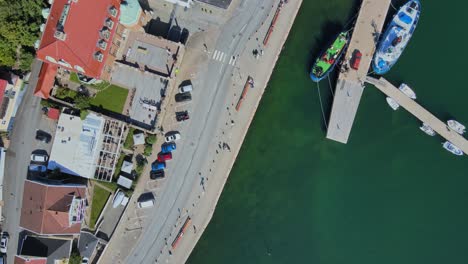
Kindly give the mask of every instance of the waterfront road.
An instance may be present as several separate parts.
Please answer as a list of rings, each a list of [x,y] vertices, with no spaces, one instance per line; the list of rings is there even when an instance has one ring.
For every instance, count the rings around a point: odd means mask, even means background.
[[[136,211],[136,215],[140,217],[142,224],[140,228],[118,228],[101,259],[99,263],[153,263],[162,261],[160,255],[168,255],[169,247],[180,225],[190,213],[196,201],[192,198],[194,192],[201,193],[204,179],[208,180],[205,174],[207,170],[207,164],[214,162],[212,155],[218,147],[220,139],[219,134],[224,133],[227,111],[234,111],[234,107],[231,103],[232,89],[230,85],[233,78],[238,78],[239,74],[233,61],[243,54],[251,54],[254,48],[259,48],[258,43],[250,50],[246,50],[246,44],[266,19],[278,2],[274,0],[244,0],[238,2],[231,14],[230,19],[218,29],[219,35],[215,41],[207,44],[208,61],[192,80],[194,89],[193,94],[193,101],[185,106],[190,112],[190,119],[181,126],[176,124],[172,127],[163,127],[167,130],[172,129],[180,130],[183,138],[177,142],[177,149],[174,153],[174,159],[168,163],[167,176],[160,191],[156,197],[155,207],[142,210],[135,209],[134,197],[123,219],[124,222],[133,216],[131,212]],[[245,82],[247,74],[241,80]],[[202,42],[199,48],[203,49]]]
[[[32,66],[32,71],[31,76],[26,88],[27,90],[22,101],[15,118],[15,123],[12,131],[10,134],[10,145],[7,151],[6,159],[4,185],[4,192],[5,205],[3,211],[5,219],[3,229],[9,232],[10,238],[7,255],[7,263],[13,263],[14,256],[17,252],[19,227],[24,181],[27,175],[27,167],[30,161],[31,152],[36,148],[37,143],[35,139],[35,133],[41,120],[41,111],[40,98],[33,95],[34,89],[37,82],[37,76],[42,64],[35,60]]]
[[[167,254],[166,237],[170,246],[179,222],[184,221],[187,214],[183,210],[189,210],[195,201],[190,199],[190,194],[194,188],[200,189],[201,175],[199,174],[209,158],[209,154],[218,143],[216,136],[226,120],[220,120],[228,107],[235,108],[230,105],[226,105],[226,98],[230,93],[229,86],[234,68],[227,63],[233,56],[235,57],[244,51],[245,45],[249,38],[261,24],[275,1],[266,0],[262,1],[254,0],[245,0],[239,4],[231,19],[220,29],[221,33],[215,46],[213,52],[219,51],[225,54],[221,60],[224,64],[214,60],[210,61],[206,70],[198,79],[198,83],[194,83],[194,90],[198,87],[203,88],[202,92],[194,92],[194,109],[189,125],[181,132],[184,138],[175,154],[175,160],[176,166],[171,166],[167,182],[162,194],[157,201],[158,205],[147,219],[147,226],[132,253],[126,258],[126,263],[154,263],[161,253]]]

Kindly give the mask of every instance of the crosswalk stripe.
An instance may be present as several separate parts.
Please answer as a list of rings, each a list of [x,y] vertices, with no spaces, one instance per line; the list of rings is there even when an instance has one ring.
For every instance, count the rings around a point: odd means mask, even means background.
[[[219,61],[219,60],[223,55],[223,53],[221,52],[219,52],[216,58],[214,59],[218,61]]]
[[[226,54],[223,54],[222,62],[223,64],[226,58],[226,55],[225,57]]]
[[[231,65],[233,58],[234,57],[231,57],[228,64]]]
[[[233,56],[232,59],[233,57],[232,62],[232,64],[230,63],[232,65],[235,65],[235,63],[237,59],[237,57]]]
[[[213,59],[217,56],[218,52],[216,49],[215,51],[212,58]]]

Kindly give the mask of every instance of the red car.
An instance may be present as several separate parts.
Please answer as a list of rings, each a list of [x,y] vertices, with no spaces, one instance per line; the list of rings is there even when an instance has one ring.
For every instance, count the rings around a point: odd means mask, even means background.
[[[157,160],[160,162],[165,162],[163,161],[171,160],[172,158],[172,153],[170,152],[166,153],[159,153],[158,156]]]
[[[360,63],[362,55],[362,53],[358,50],[356,48],[355,52],[354,50],[353,59],[351,67],[352,68],[356,70],[360,69],[359,68]]]

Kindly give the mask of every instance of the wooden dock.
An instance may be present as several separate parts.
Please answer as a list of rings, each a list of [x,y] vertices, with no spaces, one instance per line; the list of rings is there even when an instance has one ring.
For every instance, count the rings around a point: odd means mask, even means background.
[[[438,118],[421,106],[415,101],[411,99],[403,93],[396,87],[382,77],[380,79],[376,79],[371,77],[367,77],[366,81],[374,86],[388,96],[394,99],[398,104],[423,122],[427,124],[436,132],[441,136],[447,140],[451,142],[459,148],[466,154],[468,154],[468,142],[463,136],[448,128],[446,123],[438,119]]]
[[[348,71],[340,73],[338,79],[330,118],[327,133],[327,138],[343,143],[347,143],[364,88],[364,84],[375,50],[376,43],[378,35],[381,33],[390,4],[391,0],[363,0],[360,9],[359,13],[345,57],[345,62],[349,63],[356,49],[363,53],[358,71],[349,67]]]

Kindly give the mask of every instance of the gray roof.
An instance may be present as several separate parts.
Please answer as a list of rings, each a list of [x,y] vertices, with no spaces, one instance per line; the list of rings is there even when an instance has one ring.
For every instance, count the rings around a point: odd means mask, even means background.
[[[62,238],[54,237],[56,238],[49,237],[31,236],[27,235],[22,242],[20,255],[26,256],[45,257],[47,258],[47,264],[54,264],[55,260],[59,260],[70,257],[72,245],[72,238]]]
[[[98,238],[91,233],[83,231],[80,234],[80,236],[78,244],[78,249],[80,253],[81,256],[89,258],[92,256],[94,252],[98,242]]]

